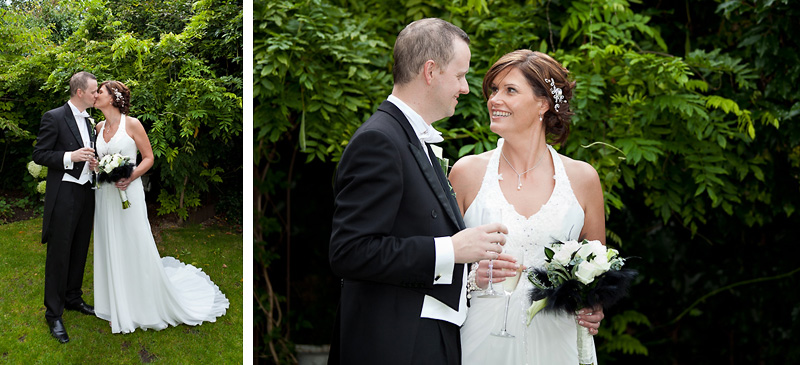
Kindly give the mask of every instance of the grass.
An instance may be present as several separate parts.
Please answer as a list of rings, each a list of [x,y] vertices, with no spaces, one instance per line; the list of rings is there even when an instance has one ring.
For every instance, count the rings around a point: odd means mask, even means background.
[[[71,364],[76,363],[99,364],[103,363],[128,364],[155,362],[168,364],[201,363],[243,363],[243,264],[242,232],[233,232],[227,227],[193,225],[189,227],[163,229],[158,247],[161,256],[172,256],[203,269],[220,288],[231,303],[227,312],[215,322],[194,326],[181,325],[158,331],[138,329],[132,334],[112,334],[108,323],[98,318],[67,310],[62,317],[70,337],[70,343],[61,344],[50,335],[44,316],[43,293],[44,281],[45,245],[40,244],[41,218],[0,225],[0,341],[0,363],[24,364],[43,363]],[[90,246],[83,286],[84,298],[88,303],[93,304],[93,247]]]

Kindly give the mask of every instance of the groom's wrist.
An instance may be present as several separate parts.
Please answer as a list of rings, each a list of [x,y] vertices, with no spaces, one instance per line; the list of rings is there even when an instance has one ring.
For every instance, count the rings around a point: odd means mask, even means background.
[[[71,158],[72,156],[72,151],[68,151],[64,153],[63,160],[63,165],[65,170],[70,170],[74,167],[74,163]]]
[[[433,284],[436,285],[438,284],[443,285],[451,284],[453,279],[453,269],[455,265],[455,254],[452,239],[452,237],[447,236],[443,237],[434,237],[435,249],[435,262],[434,279]]]

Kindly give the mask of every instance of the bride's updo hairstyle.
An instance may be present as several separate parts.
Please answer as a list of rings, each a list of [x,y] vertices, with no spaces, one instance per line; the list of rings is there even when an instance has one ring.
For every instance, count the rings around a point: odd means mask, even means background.
[[[106,92],[110,95],[112,100],[111,105],[115,107],[123,114],[128,114],[130,103],[130,91],[123,83],[113,80],[109,80],[101,83],[100,87],[105,89]]]
[[[492,93],[491,88],[495,78],[503,71],[510,67],[514,67],[521,71],[536,96],[544,98],[550,102],[549,110],[542,116],[546,134],[552,136],[553,144],[562,144],[566,139],[569,133],[570,118],[574,113],[569,109],[575,83],[567,79],[568,71],[550,56],[543,53],[524,49],[512,52],[503,56],[489,69],[484,78],[482,86],[483,95],[488,100]]]

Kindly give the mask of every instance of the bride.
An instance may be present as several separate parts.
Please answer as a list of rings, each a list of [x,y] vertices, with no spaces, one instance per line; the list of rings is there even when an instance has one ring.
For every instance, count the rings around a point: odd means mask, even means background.
[[[561,155],[547,143],[548,136],[561,145],[566,140],[571,113],[569,104],[575,84],[567,79],[567,70],[546,54],[522,49],[503,56],[491,67],[484,78],[483,89],[491,119],[490,129],[502,137],[494,150],[460,159],[452,168],[450,179],[468,228],[500,220],[508,229],[504,250],[515,248],[524,250],[523,262],[515,263],[505,252],[494,262],[493,277],[496,284],[515,274],[513,269],[517,264],[530,268],[543,266],[545,261],[544,249],[557,239],[564,241],[583,238],[605,242],[603,195],[598,175],[591,165]],[[471,306],[461,332],[464,364],[578,364],[577,325],[587,327],[592,335],[596,334],[603,316],[602,308],[585,308],[576,315],[538,313],[528,325],[524,312],[531,303],[527,295],[533,285],[523,276],[510,298],[507,320],[508,332],[516,337],[510,338],[491,336],[502,326],[505,300],[483,298],[477,293],[471,293]],[[488,282],[488,260],[473,265],[469,278],[469,290],[486,289]]]
[[[129,157],[131,162],[136,162],[137,150],[143,158],[127,179],[120,179],[116,184],[101,183],[96,192],[94,227],[94,291],[95,313],[99,318],[109,321],[113,333],[129,333],[138,328],[159,330],[180,324],[197,325],[203,322],[215,322],[217,317],[224,315],[229,305],[227,298],[202,270],[169,257],[160,257],[154,241],[148,219],[141,176],[153,166],[154,158],[149,139],[140,121],[126,115],[130,106],[130,91],[119,81],[105,81],[100,85],[94,107],[103,112],[105,120],[96,125],[97,137],[96,148],[99,160],[105,155],[118,153]],[[119,190],[126,191],[130,207],[123,210]]]

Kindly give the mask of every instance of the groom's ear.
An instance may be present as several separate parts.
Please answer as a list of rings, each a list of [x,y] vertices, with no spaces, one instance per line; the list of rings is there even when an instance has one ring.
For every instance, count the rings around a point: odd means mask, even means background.
[[[427,85],[431,85],[433,77],[434,77],[434,72],[437,72],[438,68],[438,65],[432,60],[427,60],[423,66],[423,75],[425,79]]]

